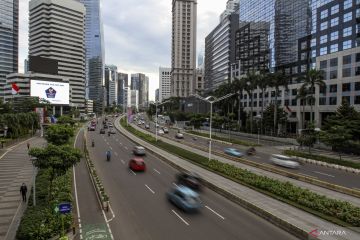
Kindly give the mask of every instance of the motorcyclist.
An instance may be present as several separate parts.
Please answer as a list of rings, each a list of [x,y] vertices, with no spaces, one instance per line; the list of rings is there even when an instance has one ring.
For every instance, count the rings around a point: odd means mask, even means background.
[[[247,151],[247,155],[248,154],[250,155],[255,154],[256,151],[254,147],[250,147]]]
[[[111,157],[111,152],[109,149],[106,153],[107,161],[110,161]]]
[[[110,136],[110,131],[108,131],[108,136]]]
[[[94,147],[95,143],[94,144],[94,139],[92,139],[92,147]]]

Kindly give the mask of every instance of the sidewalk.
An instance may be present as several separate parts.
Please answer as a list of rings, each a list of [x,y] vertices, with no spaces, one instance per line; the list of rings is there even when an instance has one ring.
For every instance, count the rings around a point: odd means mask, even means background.
[[[163,150],[156,148],[152,145],[134,136],[121,127],[117,121],[115,126],[126,136],[158,154],[173,164],[189,171],[198,173],[205,181],[210,183],[222,192],[226,192],[229,198],[233,198],[240,199],[241,205],[245,206],[253,205],[252,209],[256,208],[268,213],[268,215],[273,216],[266,219],[275,224],[288,230],[290,228],[297,229],[302,233],[303,239],[307,239],[309,231],[329,231],[334,230],[345,231],[346,234],[341,236],[334,235],[328,236],[319,235],[316,239],[324,239],[329,240],[342,239],[347,240],[360,239],[360,234],[348,228],[344,228],[328,222],[309,213],[303,211],[265,195],[239,184],[221,176],[206,170]],[[290,226],[289,228],[284,227],[285,225]]]
[[[27,142],[31,142],[31,147],[40,147],[46,143],[45,139],[38,137],[34,137],[32,138],[7,148],[5,152],[0,157],[0,240],[11,240],[15,239],[16,231],[21,219],[23,213],[27,205],[22,202],[19,190],[22,183],[26,183],[28,190],[28,196],[30,196],[33,176],[33,167],[28,155]]]

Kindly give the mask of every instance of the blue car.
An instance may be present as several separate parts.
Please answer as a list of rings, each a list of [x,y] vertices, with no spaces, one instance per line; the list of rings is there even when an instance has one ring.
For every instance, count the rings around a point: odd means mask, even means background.
[[[225,148],[224,151],[225,153],[231,156],[237,157],[241,157],[245,155],[244,154],[238,150],[234,148]]]
[[[167,191],[167,196],[168,200],[179,208],[187,212],[194,212],[199,210],[202,206],[202,204],[198,193],[197,193],[191,189],[185,186],[180,185],[173,188],[168,192]]]

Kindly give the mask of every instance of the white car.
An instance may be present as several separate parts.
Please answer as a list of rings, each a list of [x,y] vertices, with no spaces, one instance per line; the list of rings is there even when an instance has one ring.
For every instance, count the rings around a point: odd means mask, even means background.
[[[157,131],[159,132],[158,133],[159,135],[163,135],[164,133],[165,132],[161,129]]]
[[[163,128],[164,133],[169,133],[169,129],[166,127]]]
[[[295,159],[287,156],[276,154],[272,154],[270,158],[270,160],[273,164],[289,168],[291,168],[295,169],[300,167],[300,163]]]
[[[183,139],[184,137],[185,136],[181,133],[177,133],[175,136],[175,138],[179,139]]]

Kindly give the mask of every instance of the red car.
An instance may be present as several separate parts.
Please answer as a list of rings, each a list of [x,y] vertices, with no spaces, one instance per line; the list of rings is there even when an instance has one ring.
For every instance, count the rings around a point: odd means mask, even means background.
[[[146,166],[144,160],[142,158],[136,157],[134,158],[132,158],[129,162],[129,168],[134,171],[144,171],[146,170]]]

